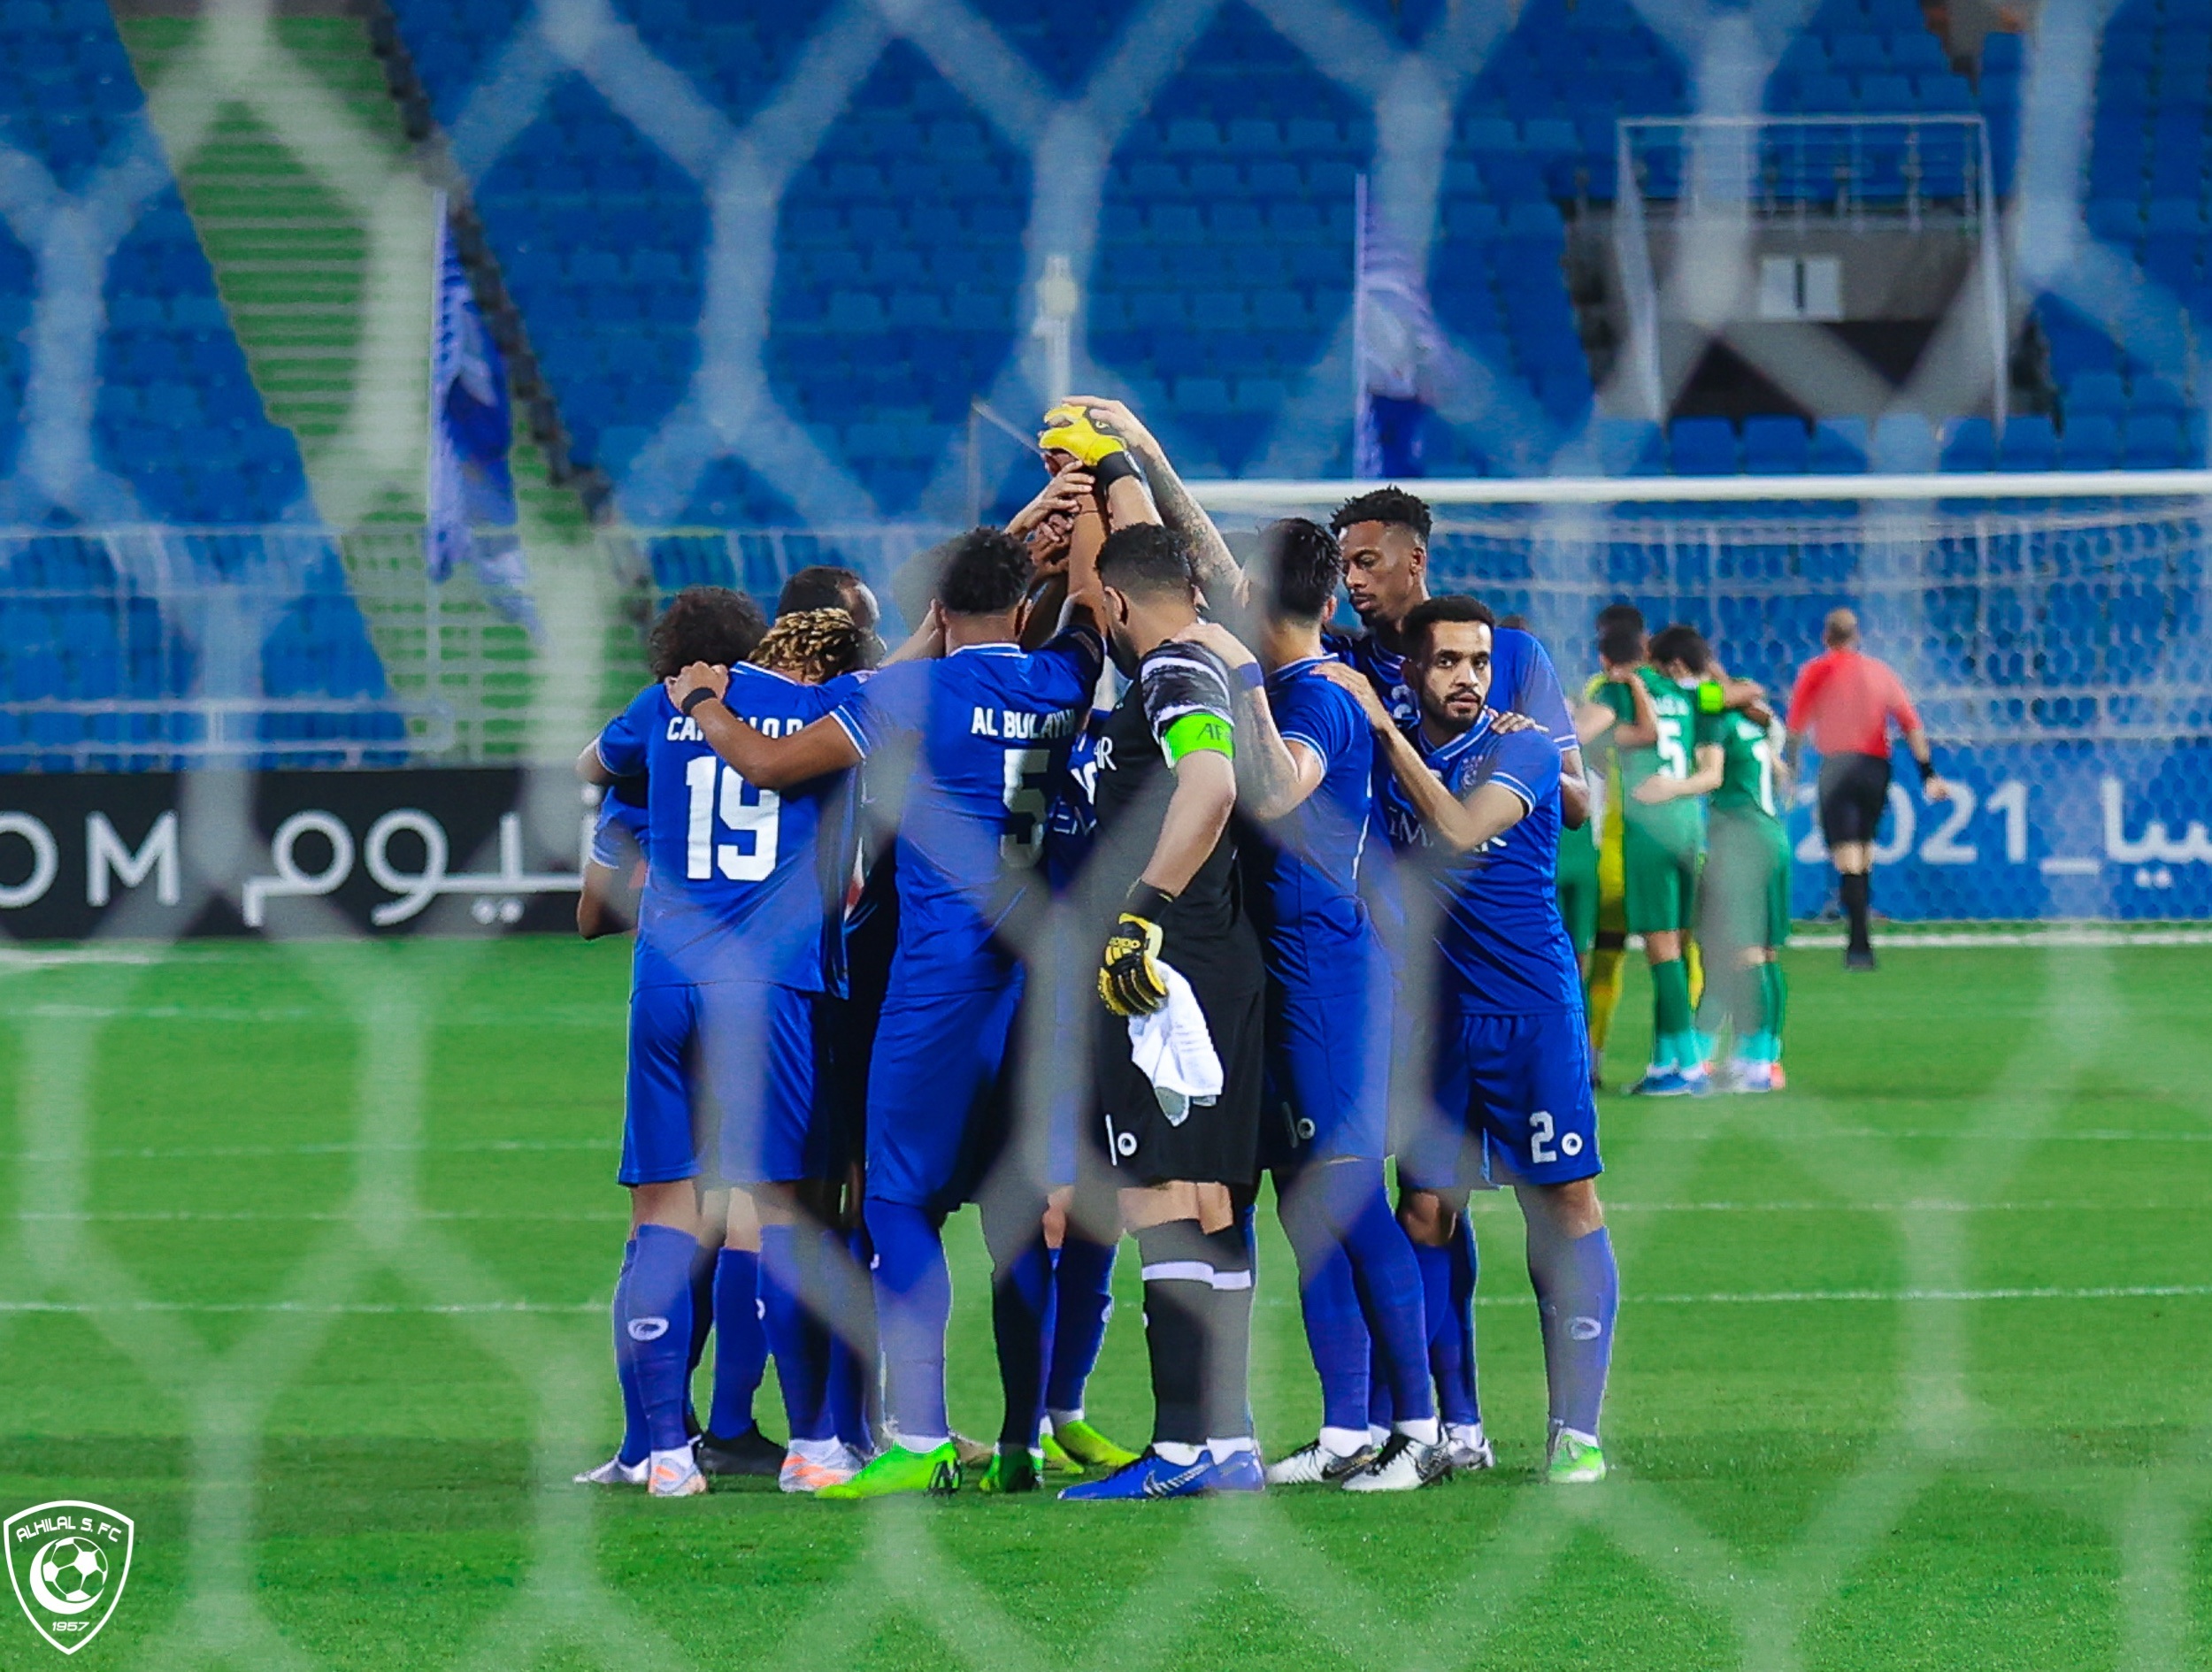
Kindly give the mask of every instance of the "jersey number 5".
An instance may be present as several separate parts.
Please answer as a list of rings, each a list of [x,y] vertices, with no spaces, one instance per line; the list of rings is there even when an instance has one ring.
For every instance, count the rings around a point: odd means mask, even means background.
[[[1003,802],[1010,817],[999,840],[1002,862],[1017,869],[1034,866],[1041,852],[1048,807],[1046,784],[1050,764],[1050,751],[1043,749],[1008,750],[1003,756]]]
[[[731,881],[756,882],[766,879],[773,871],[777,856],[780,799],[776,793],[749,784],[737,772],[711,755],[701,755],[688,762],[684,774],[688,793],[685,876],[690,880],[706,880],[716,873]],[[721,827],[738,840],[716,841],[717,812]]]

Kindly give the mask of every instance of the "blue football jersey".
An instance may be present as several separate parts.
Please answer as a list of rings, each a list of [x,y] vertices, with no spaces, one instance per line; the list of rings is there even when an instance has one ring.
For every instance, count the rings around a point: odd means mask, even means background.
[[[647,775],[647,879],[640,904],[634,979],[639,987],[722,980],[772,982],[810,991],[842,990],[841,914],[855,857],[849,773],[833,773],[779,793],[751,785],[716,755],[693,720],[677,710],[664,686],[656,682],[604,728],[596,744],[600,759],[617,776]],[[766,735],[786,736],[833,709],[860,686],[850,676],[815,686],[756,666],[733,667],[725,705]]]
[[[1517,628],[1494,628],[1489,706],[1525,715],[1545,731],[1561,750],[1580,748],[1564,693],[1548,651],[1535,636]],[[1324,633],[1325,653],[1356,669],[1371,681],[1402,725],[1410,725],[1418,716],[1414,700],[1403,679],[1403,656],[1384,648],[1371,632]]]
[[[1282,737],[1310,748],[1323,765],[1323,778],[1307,800],[1284,817],[1260,826],[1259,839],[1238,844],[1250,908],[1271,974],[1286,984],[1313,990],[1362,987],[1367,980],[1365,959],[1373,946],[1367,911],[1359,896],[1359,873],[1373,805],[1375,748],[1371,729],[1356,698],[1317,672],[1325,657],[1288,663],[1270,676],[1266,686],[1270,709]]]
[[[589,848],[590,861],[608,869],[623,870],[645,855],[649,821],[645,799],[649,788],[643,779],[628,779],[605,788],[595,821]]]
[[[1532,730],[1500,735],[1486,712],[1467,732],[1434,749],[1417,730],[1410,735],[1432,771],[1462,801],[1481,784],[1498,783],[1513,792],[1530,809],[1520,821],[1473,853],[1454,855],[1435,848],[1425,825],[1393,777],[1382,794],[1382,809],[1392,844],[1409,859],[1425,856],[1437,915],[1434,930],[1436,998],[1451,1008],[1467,1013],[1526,1015],[1580,1008],[1582,990],[1575,952],[1558,911],[1555,878],[1560,829],[1560,752],[1541,732]]]
[[[1098,824],[1094,797],[1101,731],[1112,711],[1110,707],[1088,709],[1054,773],[1048,794],[1043,844],[1043,863],[1048,885],[1057,894],[1073,886],[1089,853]]]
[[[999,926],[1019,900],[1044,848],[1048,785],[1087,712],[1104,655],[1096,633],[1078,627],[1031,653],[1010,644],[966,647],[935,660],[898,663],[881,669],[834,716],[864,755],[873,756],[904,739],[917,754],[899,817],[896,860],[900,919],[895,980],[937,993],[993,986],[1002,979],[1011,955],[995,940]]]

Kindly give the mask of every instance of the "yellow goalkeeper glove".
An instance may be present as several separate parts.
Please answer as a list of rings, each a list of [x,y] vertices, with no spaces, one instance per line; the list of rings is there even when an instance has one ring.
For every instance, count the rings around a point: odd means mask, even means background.
[[[1102,1002],[1116,1015],[1125,1017],[1150,1014],[1164,1006],[1169,995],[1158,958],[1163,944],[1163,932],[1150,913],[1159,912],[1172,899],[1161,891],[1141,883],[1133,890],[1105,945],[1097,986]]]
[[[1045,413],[1037,442],[1041,450],[1068,452],[1090,472],[1101,495],[1113,480],[1137,473],[1137,467],[1124,439],[1099,424],[1087,409],[1071,403],[1061,403]]]

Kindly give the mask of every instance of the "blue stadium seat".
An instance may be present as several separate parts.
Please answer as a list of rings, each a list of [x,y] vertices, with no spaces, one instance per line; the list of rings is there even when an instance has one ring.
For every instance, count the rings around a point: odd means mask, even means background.
[[[1754,474],[1802,474],[1808,467],[1809,448],[1808,429],[1803,421],[1794,417],[1756,415],[1746,418],[1743,433],[1746,470]]]
[[[1865,420],[1847,417],[1824,419],[1815,426],[1809,453],[1809,470],[1815,474],[1863,474],[1868,468],[1869,436]]]
[[[1738,467],[1737,437],[1726,418],[1677,418],[1670,429],[1670,456],[1674,473],[1684,475],[1718,475],[1734,473]]]
[[[1970,416],[1955,421],[1947,429],[1941,459],[1941,468],[1946,471],[1987,471],[1995,468],[1996,454],[1994,433],[1989,419]]]
[[[1937,468],[1938,447],[1934,431],[1927,419],[1918,413],[1894,413],[1883,417],[1874,429],[1870,463],[1878,471],[1892,473],[1923,473]]]
[[[2117,467],[2120,456],[2120,435],[2116,419],[2103,414],[2070,417],[2060,441],[2060,463],[2069,470],[2110,470]]]
[[[2000,468],[2010,471],[2053,469],[2056,464],[2058,450],[2056,433],[2050,419],[2038,413],[2012,417],[2006,425],[2000,445],[1999,457]]]

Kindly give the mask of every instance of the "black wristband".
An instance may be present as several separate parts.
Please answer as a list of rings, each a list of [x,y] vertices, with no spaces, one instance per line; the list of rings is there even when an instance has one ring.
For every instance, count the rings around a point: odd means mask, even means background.
[[[1915,763],[1919,775],[1921,783],[1924,786],[1934,778],[1937,775],[1932,760],[1920,760],[1916,757]]]
[[[1095,491],[1102,498],[1113,482],[1127,478],[1141,476],[1140,470],[1130,451],[1125,448],[1108,454],[1088,467],[1093,476]]]
[[[687,717],[691,716],[695,709],[705,701],[718,700],[716,693],[710,687],[703,686],[695,689],[686,696],[680,705],[681,712]]]
[[[1175,898],[1156,886],[1140,881],[1131,886],[1123,908],[1124,911],[1156,923]]]

